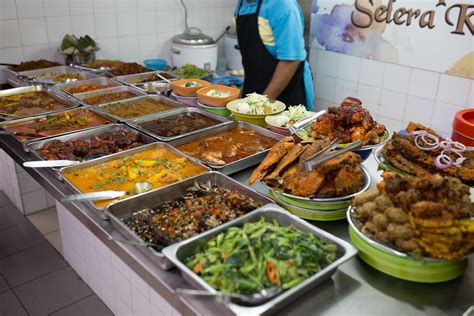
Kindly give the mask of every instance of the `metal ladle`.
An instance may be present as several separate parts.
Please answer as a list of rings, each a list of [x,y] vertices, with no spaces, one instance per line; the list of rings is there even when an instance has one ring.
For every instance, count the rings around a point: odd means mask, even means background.
[[[249,295],[229,294],[221,292],[210,292],[201,290],[185,289],[180,288],[176,289],[176,293],[180,295],[194,296],[209,297],[214,297],[217,302],[223,303],[227,303],[232,302],[236,304],[248,306],[255,306],[260,305],[268,301],[282,292],[284,290],[280,287],[273,287],[264,289],[260,291]]]
[[[135,195],[139,194],[144,193],[150,190],[153,186],[152,184],[146,181],[141,181],[136,183],[135,182],[133,189],[128,191],[116,191],[112,190],[78,194],[65,196],[61,201],[64,202],[89,201],[107,200],[116,198],[128,195]]]
[[[69,166],[81,163],[82,161],[68,160],[48,160],[46,161],[32,161],[24,162],[23,165],[24,167],[35,168],[56,168]],[[85,156],[83,160],[84,161],[87,161],[102,157],[108,155],[108,153],[105,153],[100,152],[96,153],[92,153]]]

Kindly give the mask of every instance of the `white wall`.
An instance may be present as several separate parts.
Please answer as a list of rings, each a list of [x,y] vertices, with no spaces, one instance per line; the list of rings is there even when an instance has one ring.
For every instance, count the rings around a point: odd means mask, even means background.
[[[87,34],[96,39],[101,48],[96,58],[115,58],[127,61],[142,61],[147,58],[160,57],[169,59],[169,50],[170,40],[173,35],[184,30],[184,14],[179,0],[0,0],[0,61],[13,63],[40,58],[54,59],[64,61],[57,51],[61,40],[67,32],[80,36]],[[198,27],[215,38],[230,23],[236,0],[185,0],[190,12],[189,25]]]
[[[339,104],[346,96],[354,96],[359,98],[377,120],[384,124],[392,131],[397,131],[405,127],[409,121],[413,121],[428,125],[443,135],[450,136],[452,121],[456,112],[464,108],[474,108],[474,80],[403,66],[311,48],[310,55],[310,64],[313,72],[315,91],[315,105],[317,109],[325,109],[329,106]]]

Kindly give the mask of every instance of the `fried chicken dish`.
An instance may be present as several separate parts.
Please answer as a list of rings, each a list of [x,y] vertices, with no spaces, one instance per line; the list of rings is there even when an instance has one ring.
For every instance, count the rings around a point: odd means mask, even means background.
[[[285,191],[298,196],[311,197],[335,197],[348,195],[357,192],[361,187],[363,183],[362,171],[360,167],[361,160],[359,155],[352,152],[348,152],[338,156],[319,165],[311,171],[306,171],[304,167],[304,162],[326,147],[330,143],[325,140],[320,140],[309,143],[300,143],[296,144],[292,136],[288,136],[276,143],[262,162],[254,171],[249,180],[249,184],[253,184],[256,180],[263,181],[273,188]]]
[[[435,162],[438,156],[441,155],[444,149],[440,147],[428,150],[421,150],[416,141],[416,132],[425,131],[431,135],[436,136],[441,141],[447,141],[434,131],[420,124],[410,122],[406,130],[408,134],[395,133],[383,148],[383,156],[387,163],[407,173],[418,176],[425,176],[437,173],[458,178],[464,183],[468,185],[474,185],[474,150],[467,150],[461,153],[466,159],[458,166],[453,165],[442,169],[438,168]],[[447,153],[454,160],[458,158],[456,154],[448,151]]]
[[[381,138],[386,130],[385,126],[376,122],[372,117],[368,110],[362,107],[362,102],[358,99],[352,97],[348,97],[337,107],[329,107],[327,113],[318,118],[311,126],[311,132],[307,135],[311,138],[316,139],[332,140],[339,137],[341,145],[359,140],[363,141],[363,145],[374,144],[379,144],[382,140]]]
[[[390,172],[385,172],[382,176],[385,180],[378,184],[376,189],[370,190],[356,196],[353,200],[362,233],[369,237],[389,244],[398,250],[409,253],[428,256],[434,258],[450,260],[460,259],[474,251],[474,222],[471,218],[474,214],[474,203],[470,200],[469,188],[458,179],[437,174],[414,178],[405,176]]]

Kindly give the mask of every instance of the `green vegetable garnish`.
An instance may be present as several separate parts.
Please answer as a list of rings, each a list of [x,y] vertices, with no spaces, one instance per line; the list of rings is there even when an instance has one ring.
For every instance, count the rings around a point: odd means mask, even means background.
[[[185,64],[175,72],[180,77],[184,79],[197,79],[205,76],[209,74],[209,72],[192,64]]]

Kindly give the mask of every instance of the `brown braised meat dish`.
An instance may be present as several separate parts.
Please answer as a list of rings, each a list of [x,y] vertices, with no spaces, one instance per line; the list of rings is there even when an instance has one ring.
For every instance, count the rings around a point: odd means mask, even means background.
[[[152,70],[134,62],[130,63],[123,63],[111,71],[109,72],[114,76],[120,76],[134,74],[153,71]]]
[[[118,67],[124,63],[118,60],[97,60],[93,62],[86,65],[87,67],[96,69],[99,68],[103,67],[108,68],[114,68]]]
[[[88,155],[96,153],[105,153],[110,154],[138,147],[144,144],[137,132],[118,130],[120,131],[110,132],[88,138],[83,138],[67,141],[54,140],[47,143],[41,149],[37,150],[41,157],[46,160],[74,160],[81,161]]]
[[[353,142],[358,140],[362,140],[364,145],[371,144],[377,144],[381,142],[381,138],[386,130],[385,126],[376,122],[368,111],[362,107],[362,102],[356,98],[348,97],[342,102],[341,106],[328,108],[327,113],[318,118],[311,126],[311,131],[308,136],[315,139],[321,139],[332,140],[339,137],[341,144]]]
[[[191,190],[178,199],[167,201],[152,209],[144,209],[123,220],[123,222],[145,241],[165,246],[178,241],[183,240],[237,218],[259,207],[259,203],[235,190],[230,190],[223,187],[212,186],[207,188],[208,192],[203,192],[203,190]]]
[[[363,182],[362,171],[360,167],[361,160],[359,155],[352,152],[348,152],[334,158],[323,163],[310,171],[306,171],[304,167],[304,161],[325,148],[329,143],[323,140],[316,141],[310,144],[296,144],[293,137],[289,136],[281,140],[273,146],[269,153],[266,157],[253,173],[248,181],[250,185],[256,180],[264,181],[273,188],[283,190],[295,195],[302,196],[329,197],[334,197],[348,195],[357,192],[361,187]]]
[[[87,104],[92,105],[96,105],[108,103],[132,98],[137,96],[137,95],[131,92],[127,91],[123,91],[121,92],[105,93],[101,93],[90,96],[83,99],[82,101]]]
[[[12,68],[13,71],[18,72],[34,70],[45,68],[53,67],[57,66],[61,66],[61,64],[57,62],[42,59],[39,60],[27,61],[21,63],[17,66]]]
[[[153,133],[156,135],[166,137],[171,137],[185,134],[219,124],[220,122],[216,120],[195,112],[191,112],[187,113],[182,113],[177,115],[161,118],[151,121],[146,122],[138,125],[144,128],[144,129]]]
[[[359,227],[363,233],[369,237],[385,242],[399,250],[410,253],[416,253],[449,260],[462,258],[474,250],[474,220],[469,218],[474,215],[474,203],[470,202],[469,187],[463,184],[457,178],[445,177],[438,174],[415,178],[400,175],[389,172],[383,174],[384,181],[378,184],[377,190],[370,190],[355,197],[353,201],[360,224]]]
[[[474,185],[474,151],[470,150],[463,151],[462,155],[466,158],[462,164],[458,166],[453,165],[442,169],[438,168],[435,162],[437,158],[443,151],[442,147],[429,150],[422,150],[415,142],[416,135],[411,133],[418,131],[426,131],[430,134],[439,138],[440,141],[446,141],[434,131],[420,124],[411,122],[406,129],[408,134],[395,133],[383,148],[383,157],[389,164],[407,173],[418,176],[426,176],[435,173],[456,177],[466,184],[470,185]],[[459,157],[452,152],[446,151],[444,152],[455,160]]]
[[[107,113],[118,117],[127,119],[139,117],[161,112],[175,108],[175,106],[166,104],[154,99],[150,98],[145,98],[138,101],[130,102],[119,102],[110,104],[100,107],[100,110]]]

